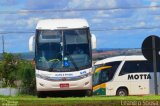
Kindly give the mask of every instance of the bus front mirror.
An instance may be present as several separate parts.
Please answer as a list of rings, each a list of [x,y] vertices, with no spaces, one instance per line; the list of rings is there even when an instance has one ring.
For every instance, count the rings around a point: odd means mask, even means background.
[[[96,49],[96,36],[93,34],[91,34],[91,38],[92,48],[93,50]]]
[[[29,42],[29,50],[30,52],[34,52],[35,46],[35,36],[34,35],[30,37]]]

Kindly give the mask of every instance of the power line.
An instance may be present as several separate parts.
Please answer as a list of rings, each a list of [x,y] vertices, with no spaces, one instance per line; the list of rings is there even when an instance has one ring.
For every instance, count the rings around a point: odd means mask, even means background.
[[[135,6],[133,7],[122,7],[108,8],[93,8],[79,9],[56,9],[42,10],[18,10],[12,11],[14,10],[10,11],[12,10],[9,11],[3,10],[0,11],[0,14],[20,14],[35,13],[47,13],[52,12],[50,13],[55,12],[69,12],[78,11],[76,12],[85,11],[100,11],[115,10],[122,10],[137,9],[147,9],[158,8],[156,9],[160,8],[160,6],[145,6],[139,7]]]
[[[145,29],[143,30],[148,29],[160,29],[160,26],[155,26],[151,27],[135,27],[121,28],[100,28],[94,29],[96,28],[92,29],[89,30],[93,31],[98,31],[96,32],[100,31],[98,32],[107,31],[113,31],[126,30],[141,30]],[[4,34],[2,35],[9,34],[24,34],[31,33],[35,33],[35,31],[1,31],[0,34]]]
[[[1,31],[0,34],[18,34],[31,33],[36,33],[33,31]]]
[[[91,31],[107,31],[114,30],[112,31],[116,30],[114,31],[123,30],[137,30],[150,29],[160,29],[160,26],[155,26],[153,27],[135,27],[121,28],[110,28],[112,29],[107,28],[95,29],[91,29]]]

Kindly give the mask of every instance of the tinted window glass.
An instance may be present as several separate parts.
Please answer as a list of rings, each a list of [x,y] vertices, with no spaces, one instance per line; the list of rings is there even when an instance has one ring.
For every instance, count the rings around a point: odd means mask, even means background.
[[[126,61],[123,66],[119,75],[122,75],[130,73],[136,73],[149,72],[153,72],[153,64],[151,62],[145,61]],[[157,63],[158,68],[157,66],[158,72],[160,72],[159,68],[160,70],[160,63]]]
[[[122,61],[118,61],[114,62],[106,63],[105,66],[112,66],[112,67],[108,69],[109,73],[109,79],[111,80],[113,77],[117,69],[121,62]]]
[[[62,72],[66,72],[82,70],[87,68],[92,67],[92,62],[91,45],[90,34],[88,28],[85,28],[81,29],[77,29],[57,30],[37,30],[36,35],[36,49],[35,54],[36,68],[40,70],[47,71],[52,71],[57,72],[55,71]]]
[[[103,69],[100,74],[100,79],[101,77],[100,83],[102,83],[106,82],[110,80],[109,75],[109,69]]]
[[[119,61],[115,62],[113,62],[104,64],[103,66],[101,65],[96,67],[96,69],[97,69],[104,66],[111,66],[113,67],[103,69],[97,73],[94,74],[93,80],[93,84],[94,86],[99,84],[104,83],[113,79],[113,77],[118,67],[121,62]]]

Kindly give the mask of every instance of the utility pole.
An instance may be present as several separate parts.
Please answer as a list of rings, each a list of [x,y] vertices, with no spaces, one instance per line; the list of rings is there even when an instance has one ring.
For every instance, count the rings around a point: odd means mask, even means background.
[[[158,95],[158,89],[157,76],[157,65],[158,67],[157,62],[156,49],[156,45],[155,47],[156,43],[155,39],[156,39],[153,35],[152,40],[152,45],[153,59],[153,64],[154,78],[154,83],[155,91],[155,95]]]
[[[5,49],[4,42],[5,44],[4,40],[4,36],[2,34],[2,51],[4,55]]]
[[[160,58],[159,54],[160,50],[160,45],[159,47],[160,43],[160,38],[158,36],[152,35],[146,38],[145,39],[142,44],[142,53],[146,59],[152,63],[153,65],[154,79],[154,83],[155,95],[158,95],[158,81],[157,76],[158,64],[156,63],[160,62]]]

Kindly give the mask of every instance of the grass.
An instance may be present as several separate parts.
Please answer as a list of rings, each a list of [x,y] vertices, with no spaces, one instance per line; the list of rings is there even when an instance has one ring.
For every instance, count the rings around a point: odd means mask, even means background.
[[[21,95],[13,97],[9,96],[0,96],[0,105],[6,103],[12,103],[12,102],[16,104],[16,103],[18,104],[13,106],[106,106],[107,103],[107,106],[120,106],[122,100],[123,101],[160,101],[160,96],[152,96],[154,95],[146,96],[129,96],[123,97],[113,96],[107,97],[109,96],[102,96],[84,97],[64,97],[66,98],[56,97],[57,98],[53,97],[43,98],[38,98],[35,96],[24,95]]]

